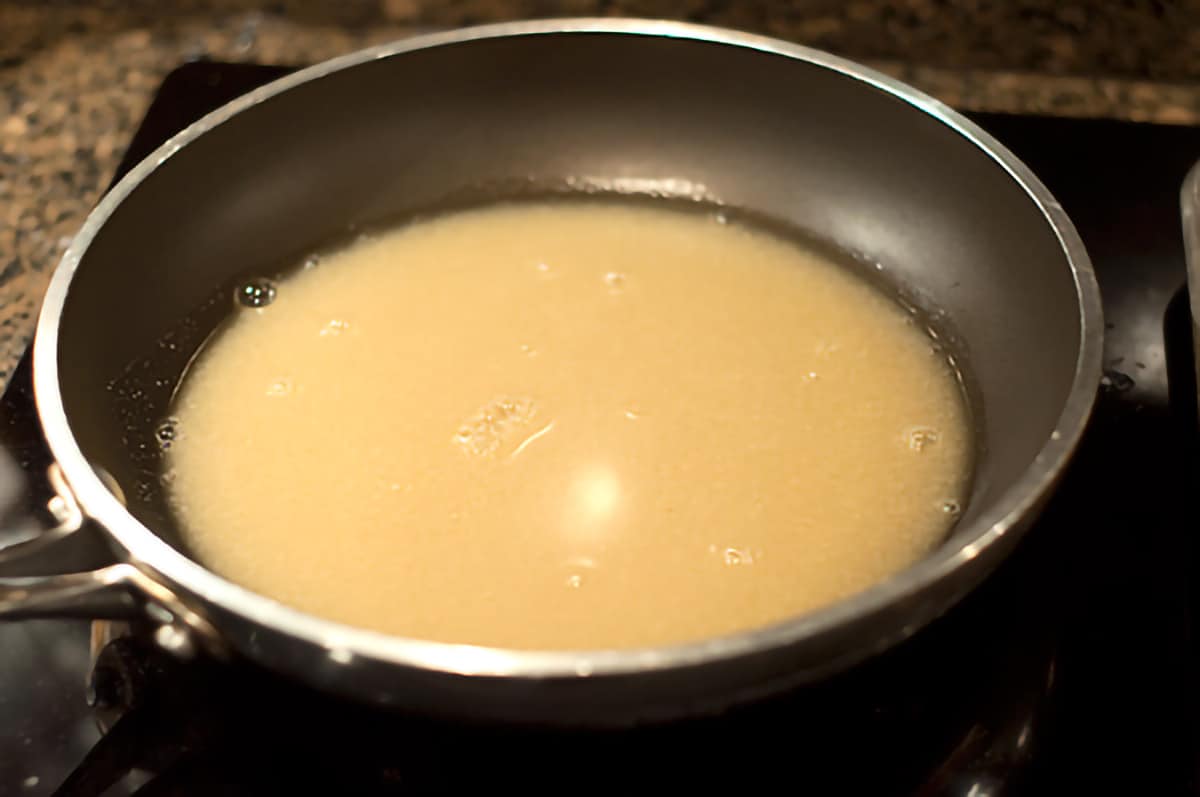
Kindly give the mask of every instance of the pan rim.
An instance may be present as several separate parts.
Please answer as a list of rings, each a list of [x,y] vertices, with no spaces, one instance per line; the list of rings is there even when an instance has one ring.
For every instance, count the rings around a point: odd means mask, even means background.
[[[1081,440],[1094,404],[1100,377],[1104,325],[1098,285],[1084,245],[1060,204],[1028,168],[989,134],[943,103],[899,81],[844,58],[769,37],[691,23],[628,19],[585,18],[493,24],[413,37],[348,54],[277,79],[213,111],[168,140],[127,174],[93,210],[55,268],[38,318],[33,347],[33,379],[37,405],[46,440],[81,508],[126,552],[130,561],[161,580],[241,618],[338,653],[425,670],[464,675],[536,679],[633,674],[690,667],[799,644],[925,592],[1019,529],[1022,522],[1050,492]],[[486,39],[548,34],[602,34],[676,38],[755,50],[798,60],[874,87],[944,124],[1001,167],[1034,203],[1056,237],[1072,276],[1078,301],[1080,345],[1069,392],[1052,434],[1028,468],[983,514],[935,552],[883,582],[824,609],[770,625],[707,640],[645,649],[578,651],[513,650],[400,638],[325,620],[291,608],[230,582],[180,553],[126,511],[95,474],[73,436],[58,385],[58,327],[74,275],[92,240],[126,197],[159,166],[187,144],[236,115],[296,86],[361,64],[414,51]],[[902,632],[912,634],[928,617]]]

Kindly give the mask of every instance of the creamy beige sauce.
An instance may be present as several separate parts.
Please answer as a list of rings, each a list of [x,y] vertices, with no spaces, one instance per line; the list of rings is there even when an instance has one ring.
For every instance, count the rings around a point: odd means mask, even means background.
[[[174,502],[188,541],[201,560],[232,581],[317,615],[406,637],[521,648],[594,650],[694,640],[771,623],[860,591],[920,558],[947,533],[966,482],[970,451],[968,425],[958,382],[932,342],[896,303],[827,257],[760,230],[666,207],[599,201],[503,205],[446,215],[360,241],[285,280],[269,307],[241,311],[192,366],[176,402],[177,434],[168,455]]]

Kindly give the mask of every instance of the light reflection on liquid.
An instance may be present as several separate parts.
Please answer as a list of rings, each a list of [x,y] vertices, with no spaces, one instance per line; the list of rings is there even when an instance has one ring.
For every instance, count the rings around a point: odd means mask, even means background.
[[[600,462],[581,469],[572,481],[567,501],[565,524],[582,526],[592,536],[604,531],[604,526],[615,522],[622,501],[621,484],[614,470]]]

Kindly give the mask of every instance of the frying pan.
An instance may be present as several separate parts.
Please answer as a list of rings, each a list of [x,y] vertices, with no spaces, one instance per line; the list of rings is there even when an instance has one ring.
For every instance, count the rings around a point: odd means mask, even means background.
[[[0,616],[138,617],[168,650],[243,657],[322,689],[372,702],[443,715],[535,722],[605,724],[707,711],[829,676],[910,636],[969,592],[1010,552],[1051,491],[1083,433],[1098,385],[1103,325],[1098,290],[1085,250],[1062,208],[1028,169],[981,129],[928,96],[844,59],[769,38],[688,24],[605,19],[500,24],[409,39],[329,61],[282,78],[211,113],[171,139],[127,175],[91,213],[52,277],[33,342],[33,385],[55,493],[44,529],[15,524],[0,539],[10,557],[84,530],[106,540],[117,563],[96,571],[38,578],[0,578]],[[956,528],[933,553],[883,583],[823,610],[724,637],[649,650],[517,651],[398,638],[319,620],[229,582],[191,558],[156,497],[153,433],[186,363],[229,309],[231,287],[353,230],[471,198],[553,188],[651,194],[717,203],[801,230],[853,254],[955,336],[948,344],[971,375],[981,442],[971,494]]]

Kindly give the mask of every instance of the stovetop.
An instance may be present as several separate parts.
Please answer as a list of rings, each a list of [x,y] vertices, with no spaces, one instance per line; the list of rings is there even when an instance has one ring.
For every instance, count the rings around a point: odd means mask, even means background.
[[[1046,511],[1010,560],[960,606],[898,648],[822,685],[714,717],[607,732],[473,726],[374,711],[305,690],[247,665],[178,662],[118,628],[67,622],[28,622],[0,626],[0,795],[155,795],[313,793],[421,793],[506,784],[558,790],[770,783],[822,793],[956,795],[1079,793],[1195,794],[1197,769],[1195,599],[1188,584],[1197,563],[1192,533],[1198,521],[1195,393],[1177,198],[1183,175],[1200,154],[1200,128],[974,113],[974,118],[1016,152],[1048,184],[1078,226],[1097,269],[1107,317],[1106,372],[1093,422],[1075,463]],[[288,70],[282,67],[195,62],[169,75],[130,147],[120,172],[201,113]],[[0,441],[33,471],[40,466],[26,360],[17,369],[0,405]],[[86,537],[0,573],[59,572],[89,566],[104,554]]]

